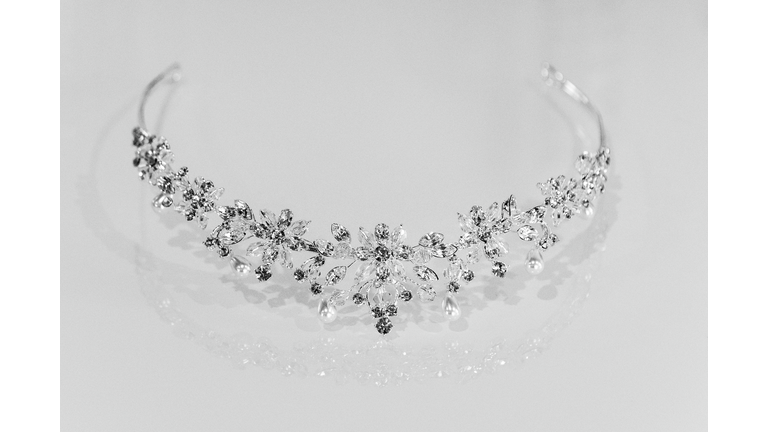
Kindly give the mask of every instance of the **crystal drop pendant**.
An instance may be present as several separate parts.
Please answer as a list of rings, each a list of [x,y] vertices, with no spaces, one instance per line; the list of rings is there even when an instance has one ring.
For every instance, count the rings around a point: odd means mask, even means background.
[[[325,323],[331,323],[336,319],[337,315],[337,311],[334,305],[329,303],[326,299],[320,301],[318,308],[318,316],[321,321]]]
[[[236,255],[231,257],[230,261],[230,265],[234,273],[240,277],[244,277],[248,275],[252,270],[252,264],[245,258],[241,256]]]
[[[157,211],[160,211],[171,206],[173,203],[173,199],[169,194],[161,193],[155,197],[152,201],[153,208]]]
[[[527,255],[525,263],[526,269],[529,273],[533,275],[541,273],[544,267],[544,263],[543,258],[539,250],[535,248],[529,251]]]
[[[461,315],[461,311],[457,301],[451,293],[447,293],[442,303],[443,310],[444,314],[448,320],[453,321],[459,319]]]

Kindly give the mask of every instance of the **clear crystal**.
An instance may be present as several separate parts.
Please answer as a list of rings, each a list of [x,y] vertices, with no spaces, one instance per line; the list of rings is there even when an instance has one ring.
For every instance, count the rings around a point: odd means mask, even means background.
[[[451,281],[455,281],[459,279],[463,272],[462,267],[462,261],[459,259],[454,259],[449,262],[448,267],[444,271],[444,276]]]
[[[366,263],[361,264],[356,273],[355,278],[357,280],[363,280],[368,279],[375,270],[378,263],[375,261],[371,261]]]
[[[350,233],[345,227],[341,225],[336,223],[332,223],[331,228],[331,232],[334,238],[339,242],[350,242],[351,240]]]
[[[474,227],[471,221],[467,216],[460,213],[459,212],[458,217],[459,225],[462,231],[466,233],[470,233],[474,231]]]
[[[206,228],[208,224],[209,216],[205,213],[201,213],[197,218],[197,223],[200,229],[206,229]]]
[[[267,209],[262,209],[260,211],[262,222],[266,223],[272,226],[276,226],[277,224],[277,219],[274,213],[271,211]]]
[[[346,275],[347,267],[342,265],[343,266],[338,266],[331,269],[328,273],[326,277],[326,281],[328,285],[334,285],[343,280]]]
[[[419,285],[418,293],[419,297],[422,302],[427,302],[432,301],[436,298],[436,293],[433,287],[430,285],[423,284],[425,285]]]
[[[529,225],[525,225],[520,227],[517,231],[519,238],[525,241],[531,241],[535,239],[538,235],[538,231],[533,227]]]
[[[497,220],[500,216],[500,207],[498,203],[499,202],[493,202],[489,207],[487,213],[487,217],[491,220]]]
[[[210,199],[215,201],[221,198],[222,195],[224,194],[225,190],[224,188],[218,188],[214,190],[209,194]]]
[[[378,243],[383,244],[388,240],[389,240],[390,232],[388,225],[382,223],[377,225],[376,226],[374,232],[375,238]]]
[[[428,263],[432,256],[429,250],[423,247],[416,247],[413,252],[412,262],[422,265]]]
[[[359,228],[358,237],[359,241],[365,248],[371,249],[375,247],[372,234],[366,230],[362,227]]]
[[[262,255],[262,262],[268,265],[273,263],[277,259],[279,254],[279,250],[277,246],[273,245],[269,245],[264,251]]]
[[[283,229],[287,228],[291,225],[293,218],[293,212],[289,209],[283,209],[281,212],[277,222],[278,227]]]
[[[302,236],[307,232],[309,221],[305,220],[297,220],[291,225],[290,230],[291,233],[296,236]]]
[[[284,267],[289,269],[293,268],[293,265],[290,251],[285,248],[280,248],[279,259],[280,257],[280,264]]]
[[[398,245],[402,243],[406,239],[407,235],[406,231],[403,229],[402,225],[400,225],[392,231],[391,236],[391,241],[393,245]]]
[[[258,255],[261,251],[268,243],[263,241],[256,241],[248,246],[246,251],[246,255],[249,256],[254,256]]]
[[[419,245],[423,247],[431,248],[443,243],[444,239],[444,235],[441,233],[435,232],[431,232],[421,237],[419,241]]]
[[[342,259],[350,257],[352,255],[353,251],[349,243],[347,242],[339,242],[334,249],[333,257],[338,259]]]
[[[413,268],[413,270],[419,278],[425,281],[434,281],[438,280],[437,274],[431,269],[422,265],[418,265]]]
[[[479,248],[476,246],[472,246],[469,250],[467,256],[467,263],[470,264],[474,264],[478,262],[479,262]]]

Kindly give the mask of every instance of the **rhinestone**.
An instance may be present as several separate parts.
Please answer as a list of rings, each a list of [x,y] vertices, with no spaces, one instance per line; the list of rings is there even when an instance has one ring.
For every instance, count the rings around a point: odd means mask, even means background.
[[[533,227],[529,225],[525,225],[520,227],[517,231],[519,238],[525,241],[531,241],[535,239],[538,235],[538,231]]]
[[[388,317],[383,317],[378,320],[378,321],[375,326],[377,330],[380,334],[384,335],[388,334],[391,330],[393,326],[392,322],[391,321]]]
[[[351,238],[350,237],[350,232],[345,227],[341,225],[336,223],[331,223],[331,232],[335,239],[339,242],[350,242]]]
[[[413,269],[417,276],[421,279],[425,281],[434,281],[439,279],[436,273],[431,269],[425,266],[420,265],[413,268]]]
[[[398,309],[396,305],[395,304],[391,304],[386,307],[386,315],[389,316],[396,316],[398,311]]]
[[[398,297],[404,301],[408,302],[409,301],[412,299],[412,295],[411,291],[407,290],[405,290],[401,292]]]
[[[382,223],[375,226],[374,234],[376,241],[382,244],[386,242],[389,238],[390,234],[389,227],[385,224]]]
[[[385,310],[380,307],[377,306],[371,309],[371,313],[374,318],[380,318],[385,316]]]
[[[431,248],[443,243],[444,239],[444,234],[435,232],[430,232],[422,237],[419,241],[419,245],[427,248]]]
[[[343,266],[337,266],[330,270],[326,277],[326,281],[328,285],[334,285],[343,280],[346,275],[347,267],[342,265]]]
[[[474,273],[472,270],[468,269],[465,269],[462,275],[463,280],[467,282],[471,282],[474,278]]]
[[[369,259],[373,256],[372,251],[366,247],[360,246],[361,247],[357,247],[354,251],[354,254],[357,259],[361,261],[365,261]]]
[[[434,300],[436,296],[436,292],[431,285],[420,285],[418,294],[422,302],[426,302]]]
[[[309,287],[310,291],[313,295],[318,295],[322,293],[323,291],[323,286],[320,284],[316,282],[312,282]]]
[[[358,292],[353,295],[353,301],[356,305],[360,305],[364,303],[365,301],[365,296],[362,294]]]
[[[460,289],[460,285],[457,282],[453,281],[448,284],[448,291],[452,293],[456,293]]]
[[[376,259],[380,261],[384,261],[388,260],[391,256],[391,252],[387,247],[383,246],[377,246],[374,251],[376,256]]]
[[[272,274],[270,266],[266,265],[261,265],[257,267],[254,271],[258,280],[263,282],[266,281],[271,278]]]
[[[492,273],[496,276],[502,278],[504,277],[506,273],[508,268],[506,264],[502,262],[498,261],[493,263],[492,268]]]
[[[303,282],[306,278],[306,276],[305,272],[300,269],[296,269],[294,272],[293,276],[295,280],[299,282]]]

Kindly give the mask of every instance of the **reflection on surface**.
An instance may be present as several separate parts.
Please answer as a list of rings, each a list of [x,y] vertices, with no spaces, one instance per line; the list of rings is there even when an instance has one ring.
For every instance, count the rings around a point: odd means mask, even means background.
[[[195,342],[214,354],[229,359],[235,366],[257,365],[267,369],[276,369],[285,375],[331,377],[340,382],[351,380],[385,385],[436,377],[457,377],[464,381],[506,366],[518,366],[542,353],[552,341],[577,315],[588,295],[592,276],[598,266],[608,232],[616,218],[619,183],[614,174],[607,192],[601,199],[594,217],[585,230],[561,246],[561,250],[548,258],[545,272],[535,277],[522,272],[513,275],[512,281],[487,276],[480,277],[459,296],[464,314],[460,320],[449,323],[431,308],[412,301],[413,306],[403,310],[403,319],[417,324],[399,332],[426,332],[426,338],[406,343],[396,332],[388,337],[362,338],[316,337],[319,324],[311,312],[311,324],[304,324],[303,317],[297,316],[295,328],[285,330],[303,333],[304,340],[285,348],[281,339],[271,340],[249,332],[230,333],[199,322],[200,318],[180,301],[182,295],[198,305],[218,305],[228,308],[240,305],[228,294],[233,290],[240,294],[242,302],[262,306],[258,313],[290,314],[285,311],[287,303],[296,303],[312,311],[317,302],[304,287],[297,286],[287,274],[276,275],[272,283],[254,289],[254,285],[235,278],[174,263],[159,258],[115,227],[105,209],[98,191],[95,169],[104,142],[113,125],[107,125],[92,154],[92,171],[80,182],[81,208],[87,224],[108,248],[122,258],[134,262],[141,292],[163,320],[171,325],[176,335]],[[482,347],[451,337],[451,332],[462,332],[468,329],[467,317],[493,303],[511,310],[522,299],[515,293],[533,279],[543,283],[535,294],[538,299],[548,302],[559,297],[559,306],[542,325],[519,337],[499,337]],[[211,268],[223,269],[228,265],[202,248],[200,237],[182,228],[169,241],[170,246],[191,251]],[[369,329],[370,314],[360,317],[348,314],[323,328],[328,334],[363,323]],[[181,220],[169,214],[159,218],[167,228],[175,228]],[[429,340],[430,332],[449,334],[437,343]]]

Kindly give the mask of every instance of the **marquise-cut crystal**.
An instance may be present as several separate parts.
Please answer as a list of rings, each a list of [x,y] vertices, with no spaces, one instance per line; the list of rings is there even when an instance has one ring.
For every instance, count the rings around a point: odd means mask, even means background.
[[[335,267],[329,271],[326,277],[326,281],[328,285],[334,285],[343,280],[346,275],[347,267],[342,265]]]
[[[428,267],[422,265],[418,265],[413,268],[414,271],[419,278],[425,281],[434,281],[438,280],[438,276],[433,270]]]
[[[331,232],[334,238],[339,242],[350,242],[351,240],[349,231],[345,227],[341,225],[336,223],[331,223]]]
[[[431,285],[419,285],[418,294],[421,301],[424,302],[433,301],[436,296],[436,292]]]
[[[370,232],[369,232],[362,227],[360,227],[358,233],[358,239],[361,244],[366,248],[372,249],[374,246],[374,241],[373,237]]]

